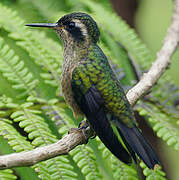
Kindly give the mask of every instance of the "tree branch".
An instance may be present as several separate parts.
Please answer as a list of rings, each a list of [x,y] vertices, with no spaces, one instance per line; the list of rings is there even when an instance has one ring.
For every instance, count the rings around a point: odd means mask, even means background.
[[[172,18],[172,22],[168,30],[167,36],[165,37],[162,48],[161,49],[157,54],[157,58],[147,73],[144,73],[141,79],[133,88],[128,91],[127,96],[128,99],[131,105],[134,105],[139,98],[147,93],[153,86],[158,80],[165,71],[169,65],[170,63],[170,58],[176,49],[177,46],[179,41],[179,0],[175,0],[174,12]]]
[[[156,61],[153,64],[147,73],[145,73],[139,82],[127,93],[127,97],[131,105],[134,105],[139,98],[147,93],[153,86],[158,80],[165,71],[169,65],[171,56],[174,52],[178,44],[179,40],[179,0],[175,0],[174,13],[173,13],[171,26],[169,27],[167,35],[163,43],[162,49],[158,52]],[[14,153],[13,154],[0,156],[0,169],[4,169],[9,168],[20,166],[28,166],[53,157],[66,154],[77,146],[85,143],[86,138],[82,132],[78,131],[74,132],[74,131],[69,134],[63,137],[62,139],[55,143],[47,146],[37,148],[31,151],[26,152]],[[88,138],[92,135],[88,135],[87,134]]]
[[[59,155],[64,155],[68,153],[69,151],[73,149],[77,146],[86,143],[86,138],[89,138],[91,135],[87,133],[85,134],[88,136],[84,136],[83,132],[79,131],[73,131],[73,132],[65,136],[60,140],[57,142],[46,146],[40,147],[30,151],[17,153],[13,153],[8,155],[4,155],[0,156],[0,169],[4,169],[13,167],[22,166],[28,166],[33,165],[41,161],[46,160]]]

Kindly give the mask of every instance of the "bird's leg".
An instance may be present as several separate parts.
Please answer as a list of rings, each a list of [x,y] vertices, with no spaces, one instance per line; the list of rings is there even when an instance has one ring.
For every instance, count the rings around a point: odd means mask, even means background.
[[[82,132],[82,133],[84,137],[86,145],[88,143],[88,139],[91,138],[95,138],[96,136],[96,134],[90,125],[87,119],[86,121],[84,120],[80,122],[78,128],[71,128],[69,131],[69,133],[78,132]]]
[[[78,128],[81,129],[79,128],[84,129],[85,128],[88,132],[89,130],[89,136],[90,134],[89,138],[94,139],[96,136],[96,134],[92,127],[90,125],[88,120],[84,121],[86,120],[84,120],[80,122]]]

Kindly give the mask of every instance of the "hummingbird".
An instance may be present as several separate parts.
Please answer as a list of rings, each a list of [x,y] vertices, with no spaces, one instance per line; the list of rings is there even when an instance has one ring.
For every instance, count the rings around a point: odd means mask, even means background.
[[[62,41],[64,48],[63,53],[62,78],[61,83],[63,96],[66,102],[71,108],[75,117],[86,117],[87,120],[90,126],[108,149],[121,161],[127,164],[131,163],[132,159],[137,163],[137,155],[146,164],[148,168],[153,169],[160,163],[156,154],[149,143],[143,135],[141,131],[137,126],[133,111],[128,101],[124,91],[120,83],[112,69],[106,56],[98,45],[100,34],[97,24],[91,16],[85,13],[79,12],[73,12],[75,13],[68,14],[59,19],[57,23],[38,23],[26,24],[26,26],[37,27],[43,27],[55,29],[57,33]]]

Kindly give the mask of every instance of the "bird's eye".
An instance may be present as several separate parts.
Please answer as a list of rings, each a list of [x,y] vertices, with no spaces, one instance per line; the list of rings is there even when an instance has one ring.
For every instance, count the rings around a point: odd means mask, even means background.
[[[72,29],[75,27],[75,23],[74,22],[70,22],[68,26],[71,30]]]

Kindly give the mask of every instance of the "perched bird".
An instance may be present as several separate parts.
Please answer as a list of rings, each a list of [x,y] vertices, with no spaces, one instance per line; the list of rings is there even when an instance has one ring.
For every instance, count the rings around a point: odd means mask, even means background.
[[[27,26],[38,27],[46,27],[55,29],[62,40],[64,49],[63,71],[61,84],[64,97],[66,102],[69,104],[73,111],[75,117],[80,116],[85,116],[89,122],[89,124],[105,145],[117,158],[125,163],[130,163],[132,158],[136,161],[136,154],[141,158],[148,167],[154,169],[155,165],[159,164],[158,158],[150,145],[139,130],[136,124],[133,111],[120,84],[107,59],[103,52],[97,44],[100,34],[97,24],[88,14],[78,12],[76,13],[68,14],[64,16],[56,23],[39,23],[27,24]]]

